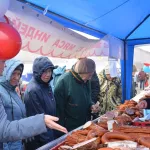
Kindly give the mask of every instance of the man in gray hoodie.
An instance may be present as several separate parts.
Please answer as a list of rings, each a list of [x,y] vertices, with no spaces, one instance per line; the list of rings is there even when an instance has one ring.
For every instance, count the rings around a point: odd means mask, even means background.
[[[7,120],[7,116],[3,105],[1,97],[0,98],[0,142],[4,142],[21,140],[43,133],[47,131],[47,129],[46,127],[53,129],[54,129],[67,133],[67,129],[61,126],[54,122],[60,120],[56,117],[55,117],[48,115],[41,114],[23,119],[14,121],[11,122]],[[2,73],[5,65],[5,61],[1,60],[0,61],[0,76]],[[0,149],[2,149],[2,143],[0,143]],[[27,122],[29,123],[26,123]]]

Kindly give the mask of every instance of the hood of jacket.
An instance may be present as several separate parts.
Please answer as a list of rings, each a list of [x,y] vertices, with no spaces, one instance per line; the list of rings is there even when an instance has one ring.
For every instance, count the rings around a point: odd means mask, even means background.
[[[37,81],[41,83],[45,83],[41,80],[41,76],[44,72],[45,71],[50,68],[50,70],[51,68],[53,72],[54,67],[53,63],[47,58],[49,57],[45,57],[41,56],[42,57],[39,57],[34,60],[33,67],[33,76],[35,79]],[[51,78],[50,81],[52,78],[51,76]]]
[[[3,75],[0,79],[1,84],[2,84],[9,88],[10,86],[10,88],[14,88],[15,89],[15,87],[13,87],[10,83],[10,81],[12,74],[16,68],[20,65],[22,65],[22,67],[24,70],[24,66],[23,63],[19,60],[13,59],[9,59],[11,60],[7,60],[5,63],[5,69],[4,67]],[[22,69],[22,73],[23,71]]]
[[[59,67],[53,70],[53,74],[56,75],[60,75],[65,73],[66,67],[66,66],[62,67]]]

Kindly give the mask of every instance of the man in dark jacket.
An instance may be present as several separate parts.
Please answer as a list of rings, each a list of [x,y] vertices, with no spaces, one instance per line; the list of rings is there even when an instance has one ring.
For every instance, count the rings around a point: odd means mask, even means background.
[[[62,75],[59,79],[56,85],[54,92],[55,98],[56,100],[57,114],[60,118],[59,123],[64,126],[70,131],[82,125],[87,121],[89,120],[91,110],[96,111],[95,105],[92,104],[91,97],[91,89],[89,81],[92,77],[95,71],[95,63],[93,60],[85,58],[86,59],[81,59],[72,67],[71,71],[68,72]]]
[[[49,87],[49,83],[52,78],[52,74],[54,67],[54,66],[50,60],[46,57],[39,57],[35,59],[33,65],[33,77],[29,84],[28,84],[27,88],[25,92],[24,99],[26,107],[27,116],[31,116],[33,115],[42,113],[55,116],[56,110],[56,106],[54,97],[50,85]],[[26,144],[27,147],[25,148],[32,150],[36,149],[41,146],[53,140],[54,140],[54,135],[53,130],[49,130],[45,133],[40,135],[41,136],[36,136],[34,140]]]
[[[96,71],[95,71],[91,79],[91,95],[92,101],[95,105],[98,101],[98,97],[100,89],[100,85],[98,77]],[[92,118],[93,120],[97,118],[99,114],[97,113],[92,113]]]
[[[91,79],[91,93],[92,101],[95,103],[97,103],[98,99],[98,95],[100,90],[100,85],[98,77],[96,71],[95,71]]]

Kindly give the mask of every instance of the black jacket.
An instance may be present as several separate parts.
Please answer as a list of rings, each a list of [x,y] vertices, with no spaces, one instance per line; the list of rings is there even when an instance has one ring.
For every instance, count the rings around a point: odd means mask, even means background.
[[[95,71],[91,79],[91,97],[93,102],[96,103],[98,100],[98,95],[100,90],[100,86],[98,77],[96,72]]]
[[[27,116],[31,116],[42,113],[50,115],[55,116],[56,110],[56,106],[54,97],[50,85],[49,87],[49,83],[45,83],[41,80],[41,76],[44,71],[49,68],[51,68],[53,69],[54,67],[50,60],[46,57],[40,57],[36,59],[35,60],[33,66],[33,77],[29,84],[28,84],[27,88],[25,92],[24,99],[26,107]],[[45,133],[35,137],[35,140],[44,144],[54,140],[53,130],[48,129],[48,132]]]

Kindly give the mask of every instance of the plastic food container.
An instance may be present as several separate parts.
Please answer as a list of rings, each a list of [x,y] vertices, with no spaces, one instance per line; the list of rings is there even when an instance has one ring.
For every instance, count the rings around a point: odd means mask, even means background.
[[[108,122],[107,120],[108,130],[111,131],[112,131],[113,127],[113,122],[114,124],[115,120],[109,120]]]

